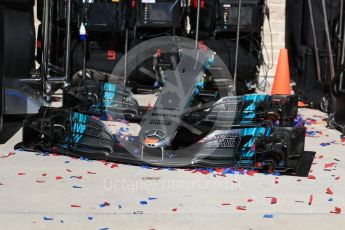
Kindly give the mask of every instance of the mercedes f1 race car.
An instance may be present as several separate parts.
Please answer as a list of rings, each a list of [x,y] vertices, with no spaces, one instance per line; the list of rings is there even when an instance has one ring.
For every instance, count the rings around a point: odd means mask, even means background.
[[[296,96],[280,95],[254,95],[234,96],[229,93],[225,95],[218,92],[205,93],[204,77],[212,63],[212,55],[193,54],[189,56],[182,56],[175,70],[166,70],[164,83],[155,97],[154,106],[141,106],[130,90],[121,84],[105,80],[85,79],[76,82],[64,92],[63,108],[51,108],[43,107],[38,114],[29,118],[24,122],[23,133],[23,142],[16,146],[31,151],[53,152],[67,155],[134,164],[168,167],[234,167],[253,168],[285,171],[294,170],[299,166],[304,151],[305,127],[294,127],[294,120],[297,115],[297,100]],[[195,62],[192,57],[199,55],[200,61]]]

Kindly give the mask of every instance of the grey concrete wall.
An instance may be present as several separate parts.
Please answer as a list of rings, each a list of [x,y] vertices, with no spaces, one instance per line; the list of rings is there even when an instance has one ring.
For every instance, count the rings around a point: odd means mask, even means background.
[[[270,20],[272,32],[272,46],[271,43],[270,32],[267,19],[265,20],[264,31],[264,42],[267,48],[268,54],[270,55],[270,59],[272,59],[271,55],[273,50],[273,60],[270,61],[273,63],[273,68],[269,71],[268,76],[275,76],[276,67],[278,59],[280,49],[285,47],[285,9],[286,3],[285,5],[285,0],[267,0],[270,11]],[[265,60],[268,61],[266,56]]]

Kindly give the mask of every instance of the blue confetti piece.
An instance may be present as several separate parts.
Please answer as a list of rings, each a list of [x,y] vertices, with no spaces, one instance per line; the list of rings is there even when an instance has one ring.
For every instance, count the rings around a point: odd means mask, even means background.
[[[158,198],[153,197],[149,197],[149,200],[156,200]]]
[[[109,230],[109,228],[102,228],[99,230]]]
[[[53,219],[54,218],[47,217],[43,217],[43,220],[48,221],[52,221]]]
[[[67,164],[71,162],[70,161],[66,161],[63,163]]]
[[[91,221],[93,220],[93,217],[88,217],[88,220]]]
[[[328,200],[329,202],[333,202],[333,198],[329,198]]]
[[[266,214],[262,217],[265,218],[273,218],[273,214]]]
[[[147,205],[147,201],[143,200],[139,202],[141,205]]]
[[[274,171],[273,174],[275,176],[280,176],[281,175],[280,172],[276,171]]]
[[[83,187],[79,186],[73,186],[73,188],[77,189],[81,189]]]
[[[141,165],[141,168],[145,169],[149,169],[152,168],[147,165],[143,165],[142,167]]]
[[[63,220],[59,220],[61,221],[59,222],[63,224],[65,222]]]
[[[228,174],[234,174],[234,171],[230,168],[226,168],[222,173],[223,175]]]
[[[79,160],[90,162],[91,160],[85,157],[80,157]]]
[[[118,207],[120,209],[123,207],[119,204]]]

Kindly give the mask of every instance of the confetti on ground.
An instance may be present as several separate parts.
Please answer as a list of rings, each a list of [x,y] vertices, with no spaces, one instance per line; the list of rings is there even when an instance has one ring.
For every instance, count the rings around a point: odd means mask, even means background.
[[[173,208],[172,211],[175,212],[179,209],[176,208]]]
[[[315,180],[317,178],[313,175],[308,175],[308,179],[313,180]]]
[[[22,175],[26,175],[27,174],[23,172],[19,172],[18,174],[17,172],[17,175],[22,176]]]
[[[340,209],[342,208],[336,207],[335,207],[334,211],[330,211],[330,213],[335,214],[340,214],[342,210]]]
[[[142,205],[147,205],[148,204],[147,201],[140,201],[139,203]]]
[[[275,197],[272,197],[271,200],[271,204],[276,204],[278,201],[279,200]]]
[[[90,174],[93,175],[97,173],[93,172],[88,171],[87,174]]]
[[[88,217],[88,220],[91,221],[93,220],[93,217]]]
[[[232,204],[228,203],[222,203],[223,206],[230,206]]]
[[[111,168],[117,168],[118,166],[118,164],[115,164],[115,163],[111,165]]]
[[[110,206],[110,203],[106,202],[105,202],[101,204],[99,204],[99,207],[102,208]]]
[[[246,201],[250,203],[251,202],[253,202],[253,199],[250,198]]]
[[[337,164],[338,163],[327,163],[329,164],[325,164],[324,167],[325,168],[330,168]]]
[[[82,176],[72,176],[69,178],[73,179],[73,178],[81,180],[82,178]]]
[[[333,195],[333,191],[328,187],[326,190],[326,193],[330,195]]]
[[[1,156],[2,159],[8,158],[8,157],[16,155],[15,154],[15,152],[11,152],[6,155],[4,156]]]
[[[236,206],[236,209],[240,211],[246,211],[246,209],[247,211],[246,206]]]
[[[73,188],[77,189],[81,189],[83,187],[79,186],[73,186]]]
[[[262,217],[265,218],[273,218],[274,217],[273,214],[266,214]]]
[[[247,171],[247,173],[246,174],[250,176],[254,176],[257,172],[258,171],[254,171],[250,170],[252,171]]]
[[[45,183],[45,181],[41,180],[36,180],[37,183]]]
[[[313,199],[313,195],[310,195],[308,204],[311,205],[312,205]]]
[[[75,205],[73,204],[69,206],[72,208],[80,208],[82,206],[78,205]]]
[[[154,197],[150,197],[147,199],[152,200],[156,200],[158,198]]]
[[[62,180],[64,178],[60,176],[56,176],[55,179],[58,180]]]
[[[43,219],[43,220],[48,221],[52,221],[53,219],[54,218],[44,216]]]

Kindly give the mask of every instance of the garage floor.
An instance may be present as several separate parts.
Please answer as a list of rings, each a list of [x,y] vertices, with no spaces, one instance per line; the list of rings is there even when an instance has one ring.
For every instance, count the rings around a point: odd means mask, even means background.
[[[306,142],[306,151],[317,151],[309,177],[300,177],[243,173],[224,174],[220,171],[216,172],[185,170],[161,170],[93,161],[53,155],[49,156],[20,151],[13,152],[13,146],[22,139],[20,130],[7,144],[0,147],[0,229],[103,229],[258,229],[345,229],[345,219],[343,213],[345,209],[345,139],[341,138],[340,133],[326,128],[325,115],[318,111],[301,109],[300,112],[307,121],[308,135]]]

